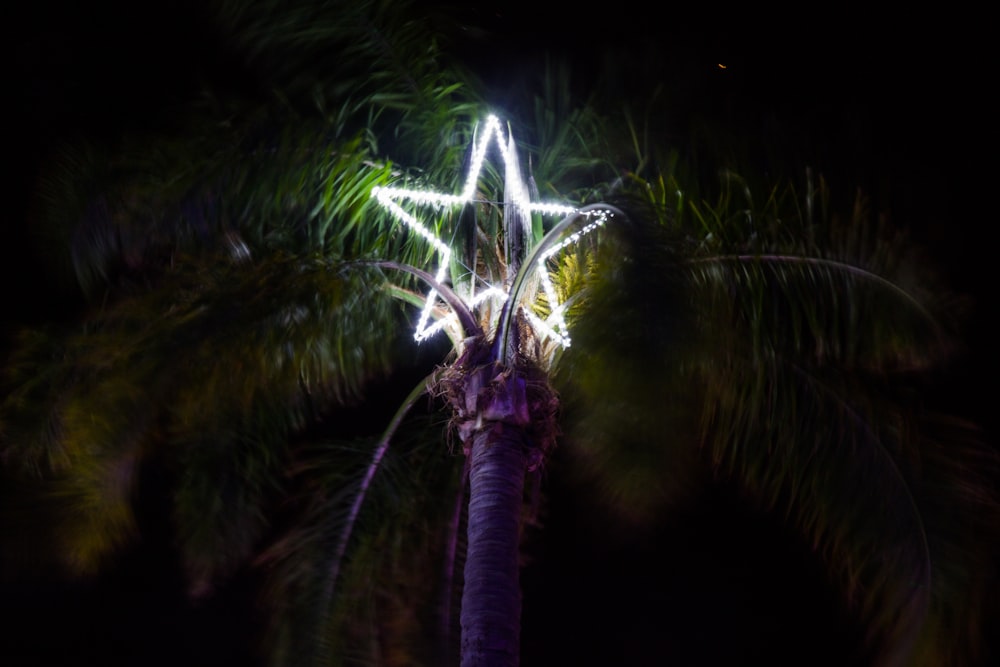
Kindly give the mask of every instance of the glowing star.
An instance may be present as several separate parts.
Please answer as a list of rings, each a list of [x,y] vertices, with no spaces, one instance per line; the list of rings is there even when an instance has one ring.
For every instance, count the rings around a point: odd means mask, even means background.
[[[396,217],[430,243],[437,253],[439,265],[433,276],[438,283],[442,283],[449,265],[452,250],[422,222],[402,208],[400,202],[441,207],[460,207],[472,201],[489,142],[495,138],[504,162],[506,194],[514,206],[527,213],[536,212],[545,215],[581,215],[593,220],[544,253],[537,260],[537,269],[541,286],[551,307],[549,315],[544,321],[525,307],[524,312],[534,328],[541,334],[549,336],[563,346],[568,346],[570,342],[563,314],[564,306],[559,300],[551,283],[545,263],[553,255],[604,224],[612,214],[606,210],[583,211],[574,207],[560,204],[531,202],[527,190],[520,176],[512,141],[505,143],[499,120],[491,114],[487,119],[485,129],[473,152],[468,175],[462,192],[458,195],[389,187],[374,187],[371,194]],[[418,342],[426,339],[444,327],[447,320],[442,319],[433,324],[427,325],[439,293],[432,288],[428,293],[415,329],[414,337]],[[476,294],[473,280],[473,287],[465,302],[472,310],[489,298],[504,303],[509,295],[506,290],[493,286]]]

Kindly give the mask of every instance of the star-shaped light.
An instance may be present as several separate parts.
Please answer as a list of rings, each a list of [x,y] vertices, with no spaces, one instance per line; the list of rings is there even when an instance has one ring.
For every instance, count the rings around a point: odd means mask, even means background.
[[[603,225],[612,214],[605,210],[582,211],[576,207],[560,204],[531,202],[526,188],[521,178],[512,138],[506,144],[498,117],[491,115],[486,120],[485,129],[473,152],[469,170],[462,192],[458,195],[418,190],[388,187],[374,187],[371,194],[396,217],[430,243],[437,253],[439,265],[433,276],[438,283],[442,283],[449,265],[451,250],[429,227],[401,207],[400,202],[410,202],[420,205],[460,207],[472,201],[490,140],[495,139],[504,162],[506,178],[505,185],[510,201],[524,212],[566,216],[577,214],[591,219],[585,226],[548,250],[537,261],[539,281],[551,307],[549,315],[544,321],[525,307],[524,312],[533,326],[540,334],[549,336],[564,347],[570,343],[563,314],[564,306],[558,299],[544,263],[556,253],[577,242],[585,235]],[[432,324],[427,325],[439,293],[432,288],[428,293],[415,329],[414,339],[421,341],[431,336],[445,326],[447,320],[443,318]],[[472,310],[488,299],[493,299],[503,303],[510,296],[506,290],[493,286],[476,294],[473,288],[465,302]]]

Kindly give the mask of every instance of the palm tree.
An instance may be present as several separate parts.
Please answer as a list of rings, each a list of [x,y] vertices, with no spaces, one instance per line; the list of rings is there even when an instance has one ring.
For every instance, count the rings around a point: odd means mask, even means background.
[[[437,52],[417,58],[405,50],[380,71],[337,70],[349,94],[320,96],[319,115],[303,112],[301,93],[244,120],[223,103],[224,122],[105,156],[79,149],[51,197],[72,237],[77,273],[93,304],[68,330],[25,331],[9,361],[2,425],[6,456],[41,473],[65,500],[55,532],[62,556],[77,570],[94,569],[135,533],[132,497],[144,466],[155,460],[171,477],[177,535],[196,597],[252,564],[266,572],[275,625],[269,643],[275,664],[448,664],[453,658],[455,591],[462,590],[462,664],[517,664],[520,543],[530,512],[530,475],[538,477],[556,440],[579,451],[605,481],[610,498],[636,515],[654,515],[666,500],[672,464],[700,450],[764,509],[781,513],[811,542],[871,633],[869,645],[879,664],[942,663],[977,644],[955,632],[978,620],[987,545],[976,545],[995,509],[987,453],[966,425],[928,417],[912,388],[949,353],[948,310],[906,262],[905,245],[871,222],[863,198],[845,219],[837,218],[822,180],[807,177],[804,197],[791,186],[753,186],[732,175],[701,194],[672,156],[638,153],[627,176],[606,169],[599,132],[609,125],[593,112],[538,102],[538,120],[518,124],[531,137],[532,201],[562,194],[582,203],[553,227],[502,198],[522,172],[485,173],[460,216],[431,215],[416,234],[369,195],[402,185],[457,190],[482,103],[437,69]],[[376,2],[350,15],[372,36],[351,48],[386,48],[378,19],[424,35]],[[508,289],[507,306],[474,311],[466,287],[476,274]],[[407,326],[428,304],[449,337],[413,343]],[[266,42],[267,12],[237,15],[249,49]],[[570,348],[530,325],[560,312],[573,332]],[[438,276],[422,271],[441,254],[428,237],[454,239],[455,257]],[[572,247],[560,243],[596,217],[606,223]],[[399,170],[382,145],[391,135],[392,151],[424,169]],[[269,68],[286,60],[260,59],[267,80],[291,76]],[[293,68],[292,91],[314,91]],[[450,433],[461,441],[463,456],[444,447]],[[956,506],[967,526],[942,523]],[[510,131],[502,135],[511,156],[520,150]],[[369,82],[401,81],[376,91]]]

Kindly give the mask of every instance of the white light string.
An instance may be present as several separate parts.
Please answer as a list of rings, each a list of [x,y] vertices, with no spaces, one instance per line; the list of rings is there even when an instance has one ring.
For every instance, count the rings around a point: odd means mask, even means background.
[[[439,265],[433,277],[439,283],[443,283],[452,251],[431,229],[400,206],[400,202],[406,201],[419,205],[458,207],[472,201],[490,140],[495,139],[506,168],[506,187],[514,191],[507,193],[514,205],[522,210],[550,216],[580,214],[593,220],[544,253],[538,260],[537,267],[541,285],[550,306],[550,313],[544,321],[528,309],[524,310],[531,324],[542,337],[548,336],[566,348],[570,342],[563,313],[564,307],[555,294],[545,263],[552,256],[601,226],[611,217],[612,213],[606,210],[583,211],[572,206],[554,203],[531,202],[518,170],[516,156],[509,151],[514,147],[511,139],[510,149],[504,139],[500,123],[494,114],[486,119],[485,129],[473,152],[468,175],[462,193],[457,195],[429,191],[389,187],[374,187],[370,194],[396,217],[430,243],[438,255]],[[427,325],[439,293],[432,287],[428,293],[415,329],[414,337],[419,343],[440,331],[454,315]],[[493,285],[476,294],[474,281],[466,304],[473,309],[490,298],[501,304],[510,296],[507,291]]]

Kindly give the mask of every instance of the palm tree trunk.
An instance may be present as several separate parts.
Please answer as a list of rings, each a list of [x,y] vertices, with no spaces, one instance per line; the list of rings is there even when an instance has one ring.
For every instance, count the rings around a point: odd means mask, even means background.
[[[470,490],[467,555],[461,614],[461,667],[515,667],[519,664],[520,644],[521,593],[519,579],[519,557],[524,480],[526,471],[525,428],[498,420],[473,435],[470,455]]]
[[[434,388],[453,408],[453,423],[469,459],[469,490],[466,556],[461,607],[461,667],[517,667],[520,659],[521,590],[519,578],[522,519],[524,514],[524,487],[527,472],[538,467],[555,442],[558,401],[544,372],[516,354],[510,367],[495,361],[491,343],[483,338],[469,341],[457,362],[443,369]]]

